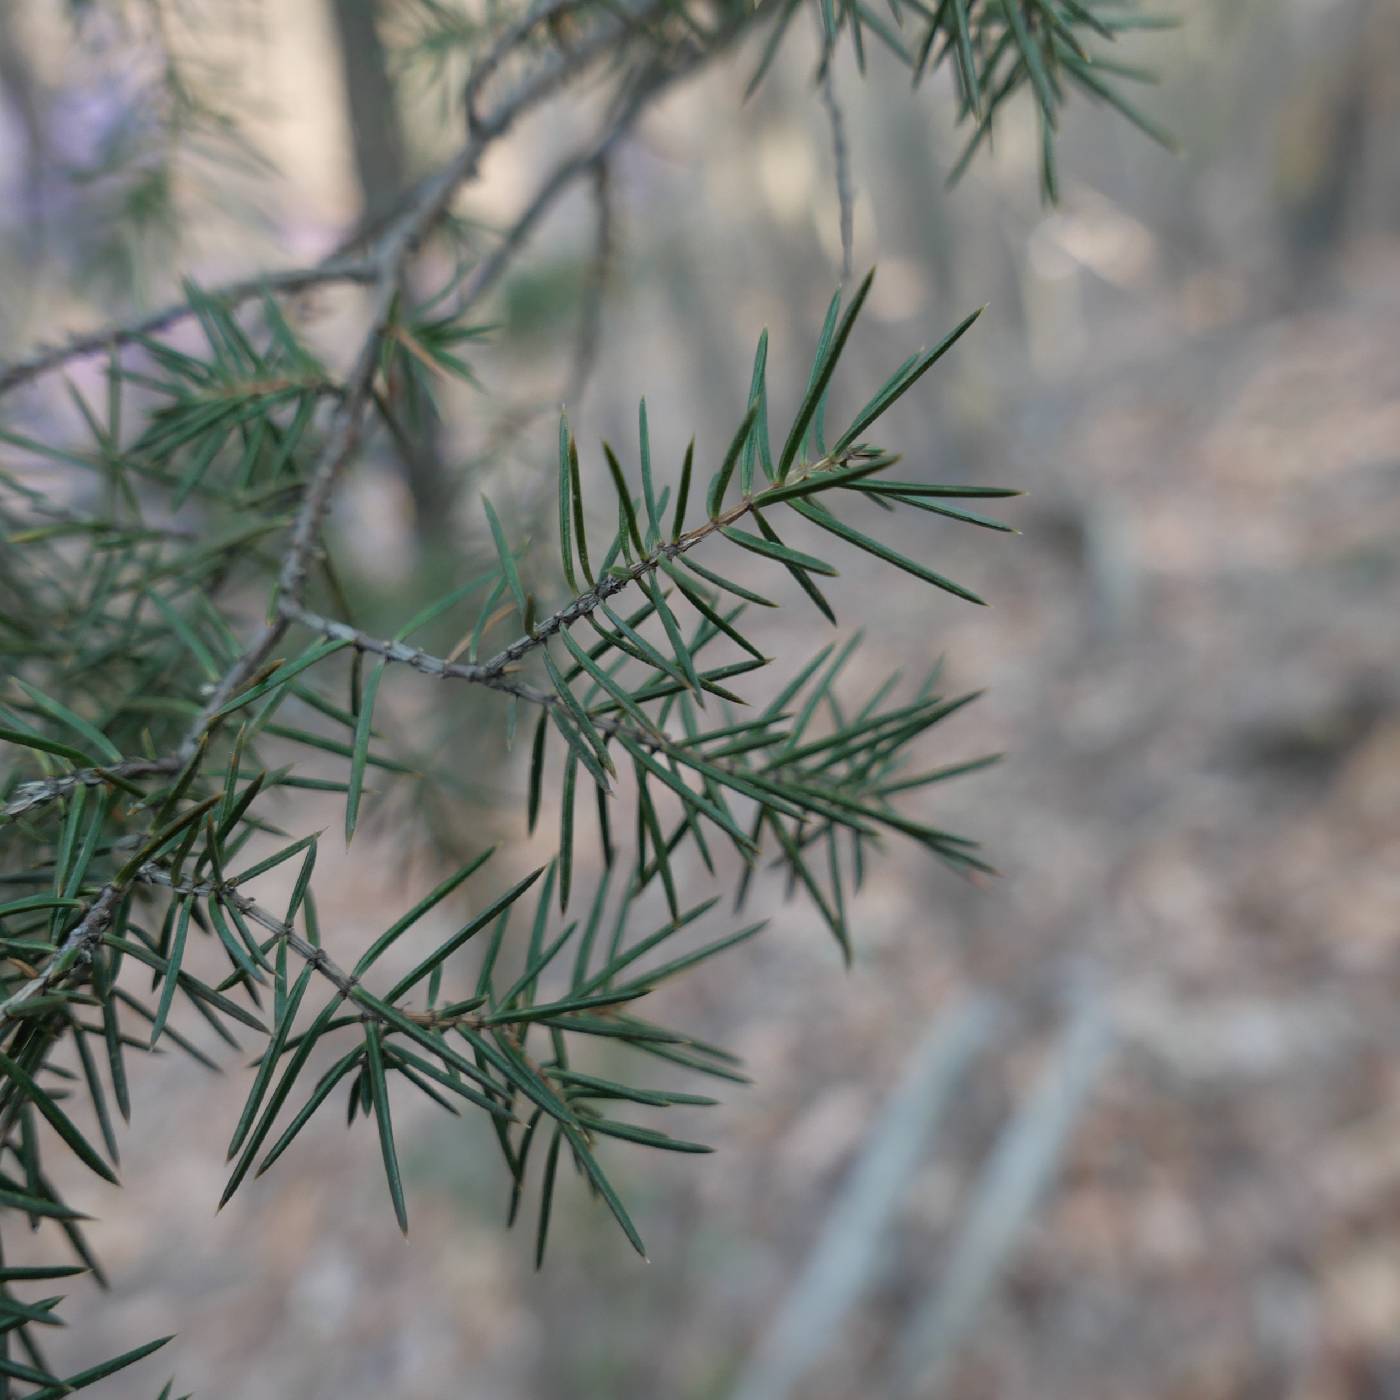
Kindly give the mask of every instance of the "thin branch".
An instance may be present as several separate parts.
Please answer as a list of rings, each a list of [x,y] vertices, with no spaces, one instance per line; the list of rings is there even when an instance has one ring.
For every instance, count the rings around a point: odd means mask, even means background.
[[[663,562],[676,559],[720,531],[733,525],[764,504],[762,492],[746,495],[715,517],[669,541],[664,541],[620,573],[611,574],[553,613],[537,621],[532,631],[509,645],[479,668],[483,677],[498,675],[561,630],[586,617],[614,595],[660,567]],[[791,485],[813,474],[845,464],[845,457],[828,457],[790,473],[786,484]]]
[[[554,22],[581,8],[588,0],[537,0],[525,14],[505,28],[490,48],[473,66],[464,88],[463,97],[469,131],[477,130],[483,124],[476,114],[478,101],[482,90],[509,57],[524,46],[540,25]],[[643,8],[644,12],[661,7],[654,4]]]
[[[349,624],[331,619],[301,607],[288,611],[289,619],[328,639],[344,641],[360,651],[378,655],[391,662],[405,665],[421,674],[439,679],[458,679],[486,686],[542,706],[552,705],[558,699],[554,694],[515,682],[502,672],[490,673],[482,665],[451,661],[396,640],[378,638]]]
[[[476,174],[487,147],[507,133],[522,114],[558,90],[616,43],[622,23],[601,24],[588,40],[551,64],[545,65],[507,97],[489,117],[476,120],[466,145],[421,191],[387,235],[376,256],[379,270],[370,327],[348,384],[348,391],[338,406],[294,526],[278,582],[279,610],[301,605],[309,564],[336,482],[358,447],[379,357],[380,343],[393,315],[405,263],[444,212],[459,186]],[[463,304],[469,304],[492,279],[480,270],[463,293]],[[259,664],[280,636],[280,631],[267,640]]]
[[[484,459],[494,458],[506,442],[520,435],[541,413],[557,408],[558,401],[573,403],[590,377],[595,360],[600,304],[612,251],[611,203],[607,191],[606,161],[612,150],[634,125],[655,88],[638,88],[599,136],[558,163],[491,252],[470,272],[459,294],[456,315],[461,316],[491,290],[527,243],[536,227],[576,179],[592,174],[595,210],[594,252],[586,280],[572,367],[562,393],[545,402],[527,402],[503,408],[478,455]],[[403,457],[410,449],[383,396],[376,399],[380,415]]]
[[[572,366],[563,398],[564,403],[576,403],[590,381],[597,359],[603,299],[610,279],[615,247],[614,215],[609,162],[604,154],[593,165],[591,190],[595,217],[593,253],[584,287],[575,342]]]
[[[436,679],[453,679],[481,685],[546,708],[559,703],[558,695],[512,679],[512,674],[522,659],[553,636],[589,616],[613,596],[737,522],[764,504],[762,493],[748,494],[717,516],[671,540],[662,542],[626,569],[603,578],[595,586],[537,622],[531,632],[517,639],[485,663],[457,661],[441,657],[399,640],[378,638],[347,623],[331,619],[298,605],[283,607],[283,617],[327,638],[343,641],[360,651],[372,653]],[[600,718],[596,722],[606,733],[624,735],[655,750],[674,751],[674,743],[658,731],[647,733],[614,719]],[[831,456],[793,472],[787,480],[790,485],[819,472],[845,465],[844,456]]]
[[[576,405],[591,379],[596,363],[603,297],[607,287],[615,250],[614,213],[607,146],[613,143],[611,134],[596,145],[594,161],[579,163],[579,156],[569,160],[577,175],[592,174],[591,193],[594,210],[594,233],[593,248],[580,296],[581,304],[570,365],[557,392],[546,399],[525,399],[513,405],[504,405],[473,460],[490,461],[545,413],[557,411],[559,404]],[[505,237],[518,248],[523,241],[513,228]],[[534,202],[520,216],[522,220],[531,216]]]
[[[354,1001],[362,1021],[376,1021],[392,1034],[399,1028],[374,1007],[365,1005],[353,994],[361,979],[338,964],[322,946],[311,942],[296,931],[295,927],[240,892],[232,882],[177,882],[161,867],[149,865],[142,868],[137,877],[141,883],[165,888],[173,895],[212,899],[234,908],[243,916],[280,940],[335,987],[343,999]],[[445,1016],[431,1011],[415,1012],[403,1011],[406,1018],[426,1027],[440,1029],[463,1025],[475,1030],[484,1030],[510,1024],[497,1016],[467,1013]],[[598,1014],[607,1014],[607,1008],[598,1008]]]
[[[488,673],[485,668],[474,663],[461,663],[429,653],[396,640],[378,638],[355,627],[299,608],[293,620],[324,637],[344,641],[359,651],[380,656],[388,662],[402,664],[424,675],[441,680],[461,680],[481,685],[548,710],[561,703],[559,694],[513,680],[504,673]],[[595,716],[594,721],[599,730],[607,734],[624,737],[652,751],[672,751],[675,743],[657,730],[644,730],[609,716]]]
[[[168,329],[196,314],[187,297],[134,321],[75,336],[58,345],[39,348],[23,359],[0,367],[0,395],[76,358],[111,350]],[[206,296],[232,309],[262,294],[288,295],[333,283],[370,283],[379,275],[376,262],[366,259],[337,259],[319,265],[257,275],[207,289]]]
[[[831,54],[823,64],[819,90],[830,121],[836,188],[839,205],[840,234],[842,253],[841,281],[844,286],[852,276],[853,253],[854,188],[851,174],[849,150],[844,113],[835,89]]]
[[[0,818],[14,818],[35,807],[64,796],[79,786],[94,787],[109,784],[115,779],[141,777],[175,773],[181,765],[177,755],[154,759],[128,759],[110,765],[80,769],[70,773],[20,784],[11,800],[0,807]]]
[[[0,1004],[0,1023],[14,1018],[18,1009],[44,993],[76,964],[86,959],[110,926],[126,890],[114,883],[104,886],[81,919],[68,934],[60,947],[42,970]]]
[[[532,632],[518,639],[485,663],[449,661],[403,643],[373,637],[348,624],[326,618],[297,605],[285,606],[283,616],[327,637],[339,639],[435,678],[462,680],[500,690],[538,704],[553,704],[557,696],[509,681],[508,674],[518,661],[551,637],[590,615],[616,594],[660,567],[663,561],[677,558],[711,535],[743,518],[760,502],[748,496],[718,517],[672,541],[661,544],[622,573],[611,575],[537,623]]]
[[[459,305],[462,311],[469,309],[494,286],[507,266],[522,248],[542,218],[577,178],[595,171],[617,143],[631,128],[651,97],[663,86],[664,72],[652,75],[649,81],[639,84],[599,137],[557,165],[490,255],[477,265],[466,279],[461,290]]]
[[[510,681],[509,674],[519,661],[561,631],[586,618],[616,594],[730,526],[764,505],[763,492],[747,494],[724,511],[673,540],[663,541],[625,569],[599,580],[596,585],[536,622],[532,630],[483,663],[447,661],[402,642],[375,638],[346,623],[335,622],[298,605],[284,605],[283,616],[329,638],[336,638],[439,679],[458,679],[503,691],[538,704],[553,704],[555,695]],[[786,480],[789,486],[818,473],[846,465],[846,456],[827,456],[806,467],[795,469]]]
[[[166,870],[149,863],[140,869],[136,878],[142,883],[161,886],[178,895],[217,899],[236,908],[240,914],[259,925],[282,941],[334,985],[343,997],[350,998],[359,979],[341,968],[324,949],[302,937],[293,927],[239,892],[232,882],[182,883],[174,881]]]

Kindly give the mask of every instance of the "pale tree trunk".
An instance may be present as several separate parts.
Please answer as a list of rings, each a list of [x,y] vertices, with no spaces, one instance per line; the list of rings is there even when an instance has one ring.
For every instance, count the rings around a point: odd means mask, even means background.
[[[330,0],[337,36],[356,174],[362,196],[362,223],[369,226],[382,217],[408,185],[405,144],[386,54],[376,23],[377,0]],[[452,484],[443,468],[437,424],[424,414],[417,423],[401,422],[404,432],[394,435],[406,485],[412,500],[416,533],[423,544],[441,543],[448,535],[448,520],[453,495]]]

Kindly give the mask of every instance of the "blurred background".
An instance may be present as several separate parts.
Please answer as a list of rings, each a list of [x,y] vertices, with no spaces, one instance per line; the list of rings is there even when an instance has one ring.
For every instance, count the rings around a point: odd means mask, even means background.
[[[854,905],[859,947],[850,973],[802,900],[759,890],[770,932],[663,993],[672,1019],[741,1053],[753,1082],[676,1129],[717,1146],[708,1160],[619,1151],[608,1157],[650,1247],[642,1264],[579,1189],[560,1200],[548,1266],[536,1276],[528,1237],[501,1229],[507,1188],[487,1129],[405,1103],[400,1123],[414,1229],[403,1242],[384,1201],[376,1141],[329,1118],[215,1219],[225,1141],[247,1084],[166,1056],[136,1078],[120,1196],[76,1170],[64,1192],[93,1214],[113,1293],[84,1290],[51,1353],[74,1367],[175,1329],[171,1347],[100,1393],[145,1398],[172,1369],[181,1388],[216,1397],[853,1397],[913,1394],[996,1400],[1400,1397],[1400,161],[1400,8],[1389,0],[1175,0],[1182,27],[1123,45],[1162,77],[1139,101],[1182,145],[1169,156],[1112,113],[1072,103],[1060,144],[1061,205],[1040,204],[1028,102],[951,192],[944,182],[961,149],[946,78],[917,93],[878,50],[863,81],[844,51],[834,71],[855,169],[855,267],[880,269],[840,382],[855,405],[907,355],[989,302],[976,330],[891,414],[882,436],[921,478],[1024,487],[1011,538],[892,516],[887,538],[988,598],[977,610],[849,553],[834,591],[844,636],[863,624],[871,676],[945,657],[954,688],[988,692],[936,735],[929,766],[1004,750],[1002,765],[922,798],[918,813],[982,839],[1001,878],[973,887],[895,844]],[[599,437],[633,443],[637,397],[647,395],[660,461],[721,450],[745,402],[753,341],[768,326],[773,393],[792,401],[842,264],[830,132],[800,35],[756,96],[741,106],[756,47],[667,98],[610,163],[601,265],[596,201],[585,186],[559,205],[482,312],[499,330],[408,471],[377,446],[347,486],[337,545],[363,616],[389,625],[479,557],[478,481],[526,527],[553,490],[554,410],[562,396],[589,460]],[[178,295],[178,273],[207,281],[313,259],[456,144],[459,119],[438,99],[461,74],[415,39],[414,6],[337,0],[164,6],[168,40],[238,112],[255,154],[189,95],[185,138],[151,114],[146,33],[91,4],[79,46],[56,0],[9,0],[0,9],[0,318],[6,352]],[[328,940],[354,950],[406,904],[462,831],[505,835],[522,867],[548,847],[521,843],[526,754],[495,758],[495,697],[452,697],[432,741],[476,781],[449,803],[398,794],[353,862],[323,851],[317,884]],[[570,108],[542,115],[494,155],[460,205],[483,249],[514,217],[573,129]],[[785,592],[783,614],[754,638],[795,663],[829,639],[829,624]],[[299,313],[325,346],[352,311],[329,298]],[[55,385],[25,395],[30,431],[66,412]],[[469,476],[456,515],[439,507],[443,473]],[[397,680],[406,714],[425,705],[411,678]],[[410,844],[415,874],[375,857]]]

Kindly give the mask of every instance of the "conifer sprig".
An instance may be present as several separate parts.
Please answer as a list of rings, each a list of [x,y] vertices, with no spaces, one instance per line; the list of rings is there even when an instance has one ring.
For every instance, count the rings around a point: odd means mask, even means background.
[[[908,745],[963,704],[936,694],[932,678],[902,702],[888,684],[848,712],[837,693],[856,642],[824,650],[754,716],[737,719],[733,684],[769,661],[741,629],[754,592],[688,557],[733,547],[792,575],[834,577],[834,564],[781,542],[774,524],[788,511],[957,595],[973,595],[845,523],[846,506],[865,498],[907,504],[1014,492],[890,480],[897,458],[861,437],[959,339],[976,317],[901,366],[828,444],[821,424],[836,364],[870,284],[867,277],[844,315],[836,299],[780,458],[771,452],[762,342],[749,405],[703,493],[661,485],[643,427],[639,494],[609,448],[615,534],[590,546],[577,443],[560,425],[560,571],[592,585],[539,619],[506,528],[486,503],[499,563],[420,612],[394,639],[376,638],[279,596],[280,636],[295,624],[317,635],[298,653],[249,668],[235,635],[206,601],[184,608],[143,580],[134,594],[174,648],[214,692],[200,704],[197,684],[182,704],[193,719],[179,750],[162,760],[130,753],[129,695],[88,718],[24,679],[3,714],[8,739],[49,773],[15,783],[3,810],[15,826],[58,818],[58,844],[31,878],[51,880],[52,895],[22,894],[0,906],[10,950],[40,959],[0,1005],[6,1045],[20,1051],[5,1091],[15,1107],[31,1102],[96,1170],[108,1161],[40,1091],[38,1077],[63,1026],[125,1085],[127,1048],[191,1044],[175,1026],[186,1006],[229,1041],[239,1026],[268,1036],[231,1147],[230,1193],[283,1155],[339,1083],[350,1083],[350,1113],[374,1117],[395,1214],[408,1222],[390,1104],[399,1081],[459,1113],[473,1106],[491,1118],[518,1195],[533,1142],[550,1141],[536,1249],[542,1249],[562,1154],[603,1198],[635,1245],[641,1239],[595,1152],[607,1138],[665,1150],[700,1151],[699,1145],[611,1116],[609,1100],[659,1108],[696,1097],[606,1080],[576,1066],[573,1041],[605,1038],[689,1069],[733,1079],[734,1063],[717,1050],[636,1012],[654,986],[756,935],[761,920],[696,942],[683,939],[715,903],[684,907],[681,894],[686,845],[712,870],[716,837],[752,871],[764,846],[851,956],[850,905],[872,842],[891,832],[913,838],[956,869],[987,869],[971,842],[901,814],[893,796],[943,773],[900,783],[896,769]],[[482,858],[460,869],[383,933],[350,970],[325,947],[312,896],[317,837],[294,840],[249,863],[243,847],[270,828],[261,814],[273,788],[296,779],[261,756],[267,744],[309,744],[344,755],[347,793],[346,835],[354,834],[370,768],[396,769],[378,743],[375,704],[386,664],[495,689],[540,711],[530,782],[536,812],[552,729],[564,742],[559,854],[387,977],[378,970],[430,912],[455,900]],[[162,471],[158,481],[171,493],[257,491],[294,456],[276,435],[261,453],[232,448],[258,430],[254,408],[228,423],[184,397],[150,419],[144,454],[204,461],[192,486],[189,469]],[[569,916],[581,769],[608,804],[621,800],[624,770],[638,838],[629,874],[605,879],[587,914],[549,935],[550,918]],[[164,372],[205,389],[236,371],[262,386],[272,363],[309,366],[282,322],[260,352],[226,310],[208,303],[201,311],[214,360],[197,365],[167,351]],[[412,633],[475,593],[485,615],[507,600],[527,629],[488,660],[449,660],[415,646]],[[499,974],[512,909],[541,878],[528,953],[513,978]],[[312,687],[348,653],[380,658],[345,709]],[[247,890],[284,867],[300,870],[286,914],[270,910]],[[487,939],[474,996],[447,990],[461,951]],[[667,917],[650,933],[631,935],[632,911],[654,883],[661,887]],[[309,1091],[299,1087],[313,1048],[332,1035],[349,1043]],[[345,735],[336,741],[277,719],[288,706],[310,706]],[[122,966],[145,966],[157,984],[149,1005],[118,985]],[[201,941],[227,962],[222,981],[194,971]],[[609,887],[621,901],[606,939],[600,929]],[[143,557],[129,544],[108,588]],[[723,643],[741,658],[715,666],[708,653]],[[98,1022],[78,1019],[97,988]],[[134,1014],[146,1028],[135,1038],[122,1025]]]

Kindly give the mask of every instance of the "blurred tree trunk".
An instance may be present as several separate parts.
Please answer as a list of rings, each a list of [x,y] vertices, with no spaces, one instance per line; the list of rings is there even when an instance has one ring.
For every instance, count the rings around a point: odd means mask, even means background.
[[[408,185],[405,143],[386,52],[377,27],[378,0],[331,0],[331,10],[337,36],[355,168],[362,199],[362,223],[368,226],[383,217]],[[401,422],[405,432],[395,435],[404,477],[412,501],[416,534],[425,545],[441,544],[447,537],[453,489],[442,463],[437,423],[425,413],[413,424]]]
[[[362,195],[364,221],[371,222],[382,216],[404,186],[404,142],[395,96],[388,72],[387,56],[376,25],[377,0],[330,0],[337,34],[356,172]]]
[[[44,186],[49,146],[46,127],[44,94],[34,68],[24,50],[16,21],[18,17],[18,0],[0,0],[0,101],[11,108],[24,135],[24,222],[20,242],[22,257],[31,265],[39,260],[43,249]]]
[[[1285,128],[1279,175],[1283,190],[1283,221],[1292,256],[1294,286],[1307,287],[1352,229],[1368,163],[1367,137],[1376,127],[1373,111],[1379,77],[1375,42],[1378,10],[1374,0],[1357,0],[1336,24],[1342,38],[1335,62],[1320,66],[1312,91],[1293,104],[1293,126]]]

